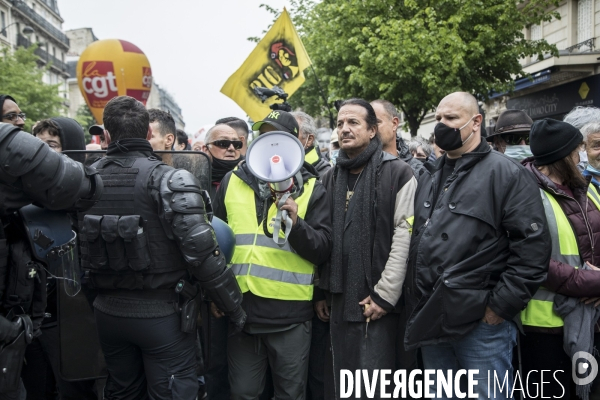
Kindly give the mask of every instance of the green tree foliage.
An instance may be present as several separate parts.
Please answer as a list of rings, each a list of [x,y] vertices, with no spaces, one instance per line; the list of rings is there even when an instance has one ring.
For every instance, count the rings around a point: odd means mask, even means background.
[[[519,61],[526,56],[547,54],[558,55],[556,47],[544,41],[529,41],[524,34],[524,28],[559,17],[558,13],[552,11],[558,4],[557,0],[352,0],[292,0],[292,14],[314,67],[328,96],[328,102],[351,97],[360,97],[370,100],[380,98],[389,100],[404,112],[411,135],[415,135],[426,113],[433,109],[445,95],[458,90],[474,93],[485,99],[493,91],[500,92],[509,91],[513,88],[515,76],[526,76]],[[293,106],[300,106],[311,114],[327,116],[327,112],[319,93],[312,71],[306,70],[307,80],[291,100]]]
[[[7,48],[2,49],[0,55],[0,93],[8,94],[15,98],[21,109],[27,116],[25,130],[29,132],[36,121],[62,114],[63,100],[58,94],[58,85],[48,85],[43,82],[42,77],[47,68],[39,68],[37,61],[39,57],[34,54],[35,46],[26,49],[21,47],[12,52]]]

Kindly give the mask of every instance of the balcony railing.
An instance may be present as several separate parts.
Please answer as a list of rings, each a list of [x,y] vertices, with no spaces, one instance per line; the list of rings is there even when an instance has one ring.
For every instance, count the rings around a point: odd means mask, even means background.
[[[565,49],[569,54],[575,50],[581,50],[581,48],[584,48],[583,52],[584,51],[590,51],[594,50],[595,46],[595,38],[591,38],[591,39],[586,40],[569,47]]]
[[[46,31],[51,35],[57,40],[62,43],[68,48],[70,44],[69,38],[60,30],[48,22],[48,21],[38,14],[31,8],[22,0],[9,0],[13,5],[19,12],[39,26]]]
[[[34,50],[34,52],[43,62],[47,63],[51,63],[52,67],[64,73],[67,73],[67,64],[50,54],[42,48],[39,47]],[[27,48],[28,48],[33,44],[24,36],[19,34],[17,37],[17,46],[21,46]]]

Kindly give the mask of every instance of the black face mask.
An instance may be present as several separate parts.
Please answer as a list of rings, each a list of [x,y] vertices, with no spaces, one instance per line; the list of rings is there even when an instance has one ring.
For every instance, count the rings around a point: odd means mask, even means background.
[[[448,126],[441,122],[436,125],[434,129],[435,140],[435,144],[443,150],[448,151],[456,150],[463,146],[466,142],[470,140],[474,132],[464,141],[462,141],[461,135],[460,131],[469,124],[473,117],[464,125],[460,128],[452,128]]]
[[[241,160],[241,157],[235,160],[225,160],[217,159],[213,155],[211,165],[212,163],[212,182],[220,182],[226,174],[234,169],[238,165]]]

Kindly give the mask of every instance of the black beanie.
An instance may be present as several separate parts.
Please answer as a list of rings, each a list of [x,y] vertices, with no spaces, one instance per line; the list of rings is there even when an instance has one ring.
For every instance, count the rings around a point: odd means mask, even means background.
[[[566,157],[583,142],[583,136],[580,131],[569,123],[548,118],[548,119],[539,120],[534,122],[531,128],[530,135],[530,149],[534,157],[534,164],[538,166],[551,164]]]

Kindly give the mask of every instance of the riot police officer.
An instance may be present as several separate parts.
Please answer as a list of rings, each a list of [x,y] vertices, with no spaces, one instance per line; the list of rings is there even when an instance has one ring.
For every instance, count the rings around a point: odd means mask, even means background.
[[[25,347],[39,332],[46,304],[45,281],[46,277],[44,264],[37,260],[31,248],[31,241],[35,240],[40,249],[51,250],[55,244],[53,238],[47,236],[42,228],[29,233],[21,215],[15,211],[32,203],[54,210],[77,208],[85,209],[93,205],[102,191],[102,182],[94,170],[52,151],[46,144],[12,124],[0,123],[0,219],[0,372],[0,399],[17,399],[19,379]]]
[[[108,147],[106,157],[93,165],[99,172],[106,189],[96,205],[80,215],[82,264],[87,283],[99,290],[94,305],[98,332],[109,374],[104,393],[106,399],[168,398],[195,399],[198,389],[195,361],[196,316],[199,293],[198,282],[222,310],[228,313],[235,329],[242,330],[246,315],[241,307],[242,296],[234,275],[228,267],[215,239],[214,232],[206,216],[199,183],[191,173],[167,166],[154,154],[150,144],[149,115],[142,103],[130,97],[120,96],[109,101],[104,110],[103,119]]]

